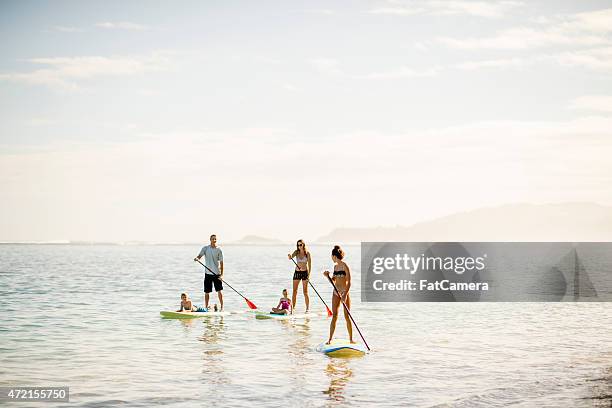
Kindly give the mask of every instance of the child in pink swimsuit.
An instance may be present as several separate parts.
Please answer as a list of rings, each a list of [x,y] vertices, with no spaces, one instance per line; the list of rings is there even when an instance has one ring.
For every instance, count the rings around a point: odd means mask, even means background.
[[[288,297],[288,294],[287,289],[283,289],[282,293],[283,297],[281,297],[277,306],[278,307],[272,308],[271,314],[286,314],[291,312],[291,301]]]

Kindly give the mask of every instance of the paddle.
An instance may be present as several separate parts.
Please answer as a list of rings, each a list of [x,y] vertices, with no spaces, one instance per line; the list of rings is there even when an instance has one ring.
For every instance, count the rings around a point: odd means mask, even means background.
[[[197,262],[203,266],[214,275],[230,288],[244,299],[250,309],[257,309],[257,306],[243,295],[235,289],[224,280],[222,279],[220,275],[217,274],[209,268],[199,260],[197,259],[193,259]]]
[[[307,280],[308,282],[319,298],[323,303],[325,306],[327,310],[328,317],[331,317],[333,314],[330,309],[325,302],[314,286],[308,278]],[[298,269],[299,269],[299,267],[295,260],[292,257],[291,259]]]
[[[337,288],[332,279],[328,276],[327,277],[328,279],[332,285],[336,293],[340,299],[353,324],[354,324],[365,345],[369,351],[371,350],[360,330],[351,314],[349,309],[343,300]]]

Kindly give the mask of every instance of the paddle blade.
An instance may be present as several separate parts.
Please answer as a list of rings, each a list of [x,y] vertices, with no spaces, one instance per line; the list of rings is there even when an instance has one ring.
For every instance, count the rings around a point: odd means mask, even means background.
[[[245,300],[250,309],[257,309],[257,307],[254,303],[249,300],[245,298]]]
[[[330,311],[329,307],[325,307],[327,308],[327,313],[328,317],[331,317],[333,314],[331,310]]]

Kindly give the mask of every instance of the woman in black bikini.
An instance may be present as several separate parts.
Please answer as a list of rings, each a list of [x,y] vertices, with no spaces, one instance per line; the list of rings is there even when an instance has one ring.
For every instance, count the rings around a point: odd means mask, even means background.
[[[292,305],[291,314],[295,309],[299,282],[302,281],[303,291],[306,308],[306,314],[309,310],[308,280],[311,268],[311,256],[305,245],[304,241],[300,239],[296,243],[297,249],[292,254],[288,254],[288,259],[296,258],[295,260],[297,265],[293,277],[293,282]]]
[[[351,306],[351,301],[349,293],[351,282],[351,274],[349,266],[342,260],[345,254],[343,250],[337,244],[332,251],[331,258],[335,264],[332,279],[341,297],[339,297],[335,290],[332,297],[332,308],[333,314],[330,326],[329,341],[325,344],[330,344],[334,334],[338,317],[339,308],[341,304],[342,299],[349,310]],[[343,310],[350,342],[354,343],[352,335],[352,326],[350,318],[346,309]],[[325,270],[324,275],[329,278],[330,272]]]

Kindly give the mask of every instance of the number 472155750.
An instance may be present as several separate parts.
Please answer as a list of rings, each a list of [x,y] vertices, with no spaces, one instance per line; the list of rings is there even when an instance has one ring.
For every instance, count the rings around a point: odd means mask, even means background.
[[[69,394],[68,387],[0,387],[1,392],[0,395],[0,400],[37,400],[41,401],[45,400],[50,401],[68,401],[68,396]]]

